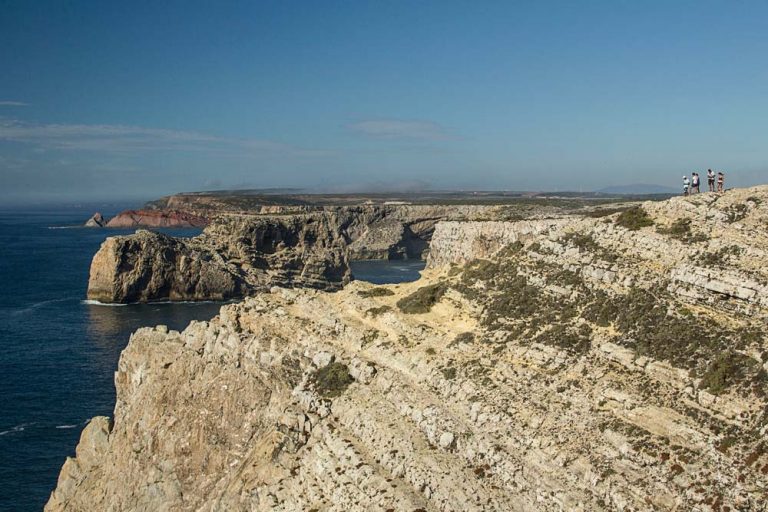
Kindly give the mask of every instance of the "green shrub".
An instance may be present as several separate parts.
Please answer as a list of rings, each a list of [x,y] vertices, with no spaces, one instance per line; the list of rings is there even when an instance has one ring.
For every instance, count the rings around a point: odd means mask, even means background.
[[[390,296],[395,295],[393,291],[389,289],[381,287],[376,287],[368,290],[362,290],[358,292],[358,295],[365,298],[378,297]]]
[[[733,385],[749,383],[754,384],[759,388],[765,379],[765,372],[757,361],[749,357],[734,351],[727,351],[715,359],[710,365],[702,376],[700,387],[707,390],[716,395],[721,394],[724,390]]]
[[[332,398],[340,396],[354,380],[349,373],[347,366],[339,362],[333,362],[317,370],[312,374],[311,379],[314,383],[316,391],[325,398]]]
[[[657,233],[665,234],[680,241],[692,243],[701,242],[708,240],[708,236],[702,233],[694,233],[691,228],[691,220],[687,218],[681,218],[674,221],[669,227],[657,227]]]
[[[605,208],[594,209],[583,213],[584,216],[592,218],[600,218],[615,214],[616,213],[622,213],[629,209],[625,206],[621,207],[617,207]]]
[[[451,380],[455,379],[457,372],[455,367],[446,367],[441,369],[441,372],[446,380]]]
[[[706,266],[722,266],[726,265],[731,256],[736,256],[742,253],[743,249],[737,246],[734,245],[723,247],[714,252],[706,252],[700,255],[698,259],[699,264]]]
[[[447,291],[448,287],[446,283],[442,282],[420,288],[411,294],[397,301],[397,307],[403,312],[407,314],[417,314],[426,313],[430,311],[433,305],[439,301]]]
[[[605,248],[597,243],[591,235],[587,234],[573,232],[565,235],[559,240],[566,245],[572,245],[579,249],[580,252],[586,252],[591,253],[599,258],[609,262],[614,262],[618,259],[618,255],[610,250]]]
[[[725,212],[727,216],[727,221],[730,223],[736,222],[742,220],[746,217],[748,212],[748,208],[746,204],[734,204],[725,209]]]
[[[366,314],[369,315],[376,317],[387,312],[391,311],[392,309],[391,307],[387,305],[383,305],[383,306],[371,308],[366,311]]]
[[[620,213],[615,222],[617,225],[632,231],[638,230],[641,228],[653,225],[654,222],[643,208],[639,206],[634,206]]]

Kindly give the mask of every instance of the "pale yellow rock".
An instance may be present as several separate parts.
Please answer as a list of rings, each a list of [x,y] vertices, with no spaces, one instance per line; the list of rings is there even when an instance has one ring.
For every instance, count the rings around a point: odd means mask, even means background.
[[[100,417],[85,428],[75,459],[67,459],[46,510],[139,510],[426,511],[697,510],[765,510],[768,453],[758,450],[768,424],[765,395],[745,389],[704,390],[701,375],[640,350],[615,326],[592,325],[589,343],[578,351],[530,331],[505,329],[506,316],[499,325],[488,322],[489,300],[499,292],[488,275],[466,281],[464,263],[479,258],[500,258],[494,272],[514,274],[555,305],[580,306],[592,293],[621,294],[638,285],[670,296],[658,302],[676,319],[695,312],[699,319],[737,328],[767,318],[759,283],[766,283],[766,270],[755,261],[768,248],[765,227],[768,187],[643,205],[659,225],[687,215],[695,229],[708,233],[709,240],[688,245],[650,227],[631,233],[607,218],[574,217],[506,222],[445,222],[436,226],[428,268],[418,282],[385,286],[393,295],[361,296],[373,286],[355,282],[334,293],[278,287],[224,308],[212,322],[194,322],[181,333],[147,327],[136,332],[122,355],[116,375],[117,400],[113,424]],[[678,293],[680,269],[702,252],[736,244],[745,251],[708,270],[712,282],[743,274],[751,293],[700,282],[690,294]],[[427,313],[405,314],[397,302],[430,284],[451,284]],[[317,387],[318,371],[330,363],[345,365],[354,381],[333,397]],[[752,359],[768,348],[768,341],[759,332],[740,356]],[[567,233],[589,234],[594,244],[576,251]],[[575,329],[592,323],[580,309],[566,327]],[[729,212],[737,204],[748,204],[746,215],[737,222]],[[583,268],[578,285],[556,279]],[[521,241],[513,257],[501,250]],[[385,306],[391,309],[376,315],[370,310]],[[504,303],[510,312],[521,304]]]

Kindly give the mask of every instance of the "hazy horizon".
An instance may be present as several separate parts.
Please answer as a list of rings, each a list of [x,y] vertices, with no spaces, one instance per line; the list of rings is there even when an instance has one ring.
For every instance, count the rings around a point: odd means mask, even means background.
[[[768,98],[765,94],[768,4],[757,2],[601,2],[481,3],[446,1],[402,2],[184,2],[121,4],[79,1],[20,2],[4,2],[0,28],[3,79],[0,83],[0,203],[13,204],[42,202],[143,201],[179,192],[224,189],[290,187],[322,192],[451,190],[585,191],[639,183],[678,188],[683,174],[712,168],[726,171],[728,187],[768,183]]]

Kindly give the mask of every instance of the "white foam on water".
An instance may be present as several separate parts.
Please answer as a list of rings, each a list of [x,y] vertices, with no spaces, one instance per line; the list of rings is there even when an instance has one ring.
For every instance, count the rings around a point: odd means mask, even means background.
[[[133,305],[143,305],[147,306],[156,305],[181,304],[190,305],[219,304],[228,304],[236,302],[238,301],[234,300],[223,301],[213,300],[189,301],[173,301],[169,300],[161,301],[143,302],[121,303],[104,303],[97,300],[87,299],[81,301],[81,304],[110,307],[119,307]]]
[[[103,303],[97,300],[86,299],[81,301],[81,304],[101,306],[112,307],[119,307],[126,306],[129,304],[119,303]]]
[[[26,426],[28,426],[33,424],[35,423],[25,423],[18,425],[8,430],[0,432],[0,436],[6,435],[6,434],[24,431]]]
[[[60,302],[64,302],[73,299],[70,297],[66,298],[53,299],[39,302],[38,302],[24,308],[13,311],[13,315],[17,315],[33,311],[37,309],[46,305]]]
[[[69,425],[58,425],[54,427],[57,429],[68,429],[75,428],[79,425],[77,424],[73,424]]]

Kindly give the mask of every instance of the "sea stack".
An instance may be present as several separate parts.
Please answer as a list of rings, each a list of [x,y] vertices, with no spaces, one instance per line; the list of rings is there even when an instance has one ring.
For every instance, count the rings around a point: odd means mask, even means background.
[[[88,219],[84,225],[86,227],[104,227],[106,223],[104,218],[100,212],[95,212],[92,217]]]

